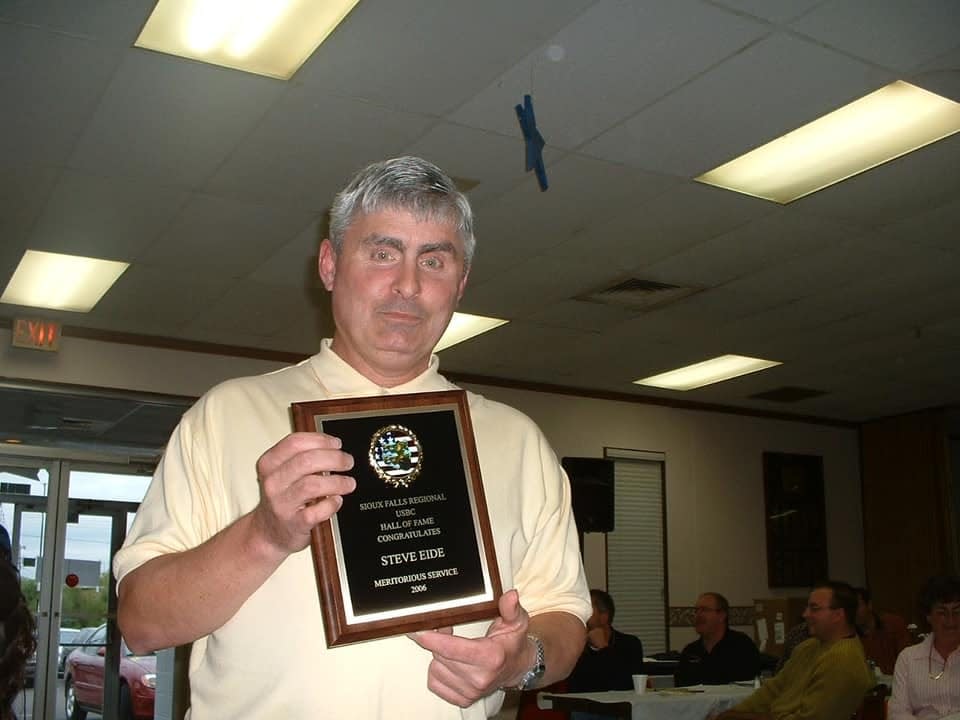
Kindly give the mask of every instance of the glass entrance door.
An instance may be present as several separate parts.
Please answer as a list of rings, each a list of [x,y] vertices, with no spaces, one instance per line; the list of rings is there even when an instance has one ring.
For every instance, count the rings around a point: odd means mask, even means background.
[[[23,719],[65,720],[93,712],[108,718],[152,717],[155,686],[155,658],[133,658],[126,654],[115,625],[116,595],[111,569],[113,555],[122,543],[149,480],[146,470],[139,472],[129,466],[62,460],[39,460],[0,456],[0,523],[11,533],[12,559],[21,574],[21,585],[30,610],[35,613],[38,643],[36,657],[27,670],[27,688],[16,701],[15,712]]]

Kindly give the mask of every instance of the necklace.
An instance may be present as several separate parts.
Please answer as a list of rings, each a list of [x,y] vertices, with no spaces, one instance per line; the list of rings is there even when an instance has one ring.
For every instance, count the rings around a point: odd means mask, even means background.
[[[935,674],[932,669],[932,660],[933,644],[931,641],[930,649],[928,656],[928,674],[930,679],[935,681],[939,680],[944,676],[946,668],[946,660],[944,660],[943,667],[939,673]]]

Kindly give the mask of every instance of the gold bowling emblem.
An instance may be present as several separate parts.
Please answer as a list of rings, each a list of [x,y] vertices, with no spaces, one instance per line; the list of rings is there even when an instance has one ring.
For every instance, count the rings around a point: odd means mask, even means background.
[[[371,440],[368,456],[370,465],[379,478],[395,488],[407,488],[418,476],[421,468],[423,453],[418,439],[411,430],[401,425],[393,424],[382,428],[375,432]]]

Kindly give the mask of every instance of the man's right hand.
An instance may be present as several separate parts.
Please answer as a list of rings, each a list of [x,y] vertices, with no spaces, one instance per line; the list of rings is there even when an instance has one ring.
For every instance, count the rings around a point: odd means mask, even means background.
[[[598,626],[587,631],[587,644],[595,650],[605,649],[609,644],[611,633],[605,626]]]
[[[311,528],[330,518],[342,505],[342,496],[355,491],[356,483],[352,477],[340,474],[349,471],[354,465],[353,457],[342,450],[339,438],[316,432],[297,432],[287,436],[264,453],[257,462],[256,468],[261,490],[261,499],[251,518],[256,530],[270,546],[285,556],[303,549],[309,544]]]

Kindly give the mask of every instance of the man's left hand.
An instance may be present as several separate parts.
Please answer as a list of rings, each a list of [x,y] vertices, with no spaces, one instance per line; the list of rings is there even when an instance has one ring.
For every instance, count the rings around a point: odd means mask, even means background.
[[[515,589],[503,594],[498,603],[499,617],[491,624],[484,638],[466,638],[453,635],[450,629],[417,633],[409,636],[419,645],[434,654],[428,673],[428,688],[442,699],[461,707],[466,707],[500,687],[516,685],[535,662],[535,649],[527,637],[529,617],[525,609],[520,605],[519,596]]]

